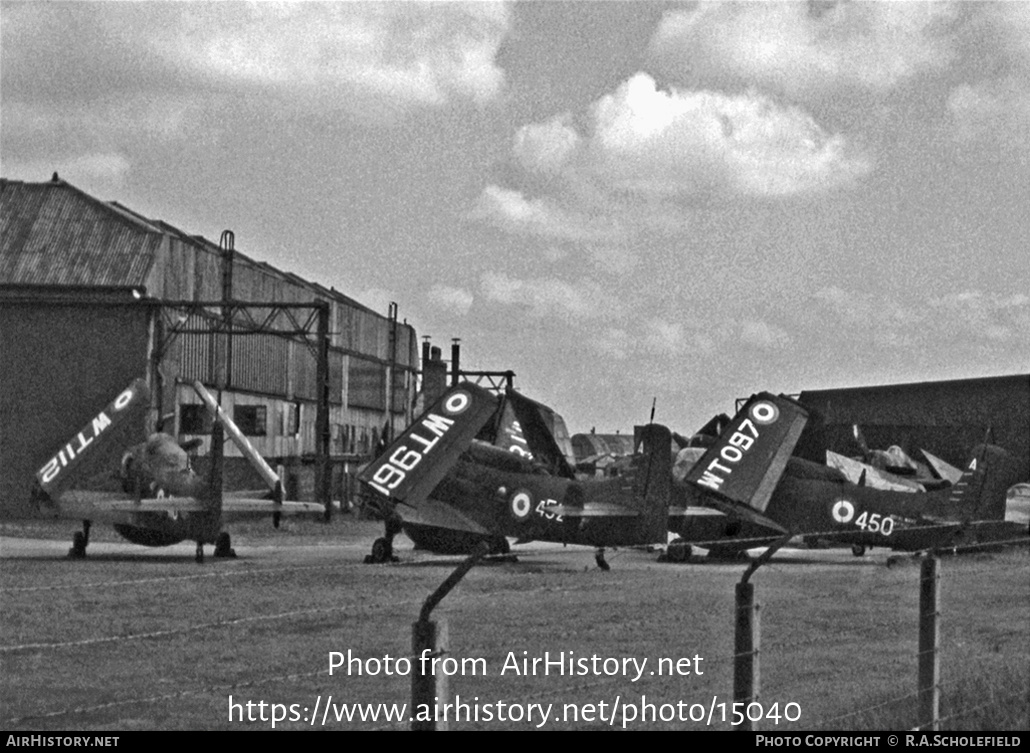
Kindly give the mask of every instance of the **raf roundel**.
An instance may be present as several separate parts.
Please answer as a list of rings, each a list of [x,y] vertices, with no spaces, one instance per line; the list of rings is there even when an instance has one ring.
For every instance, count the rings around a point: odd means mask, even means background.
[[[448,397],[443,406],[445,411],[451,415],[459,414],[465,411],[471,402],[471,396],[467,393],[463,391],[458,391]]]
[[[510,508],[513,518],[518,522],[523,522],[529,518],[532,510],[532,498],[529,492],[525,490],[519,490],[510,498]]]
[[[750,416],[756,423],[766,425],[774,423],[779,418],[779,410],[773,403],[766,401],[761,401],[754,404],[749,411]]]
[[[849,523],[854,516],[855,511],[854,507],[850,501],[841,499],[837,501],[832,508],[832,516],[837,522],[844,523]]]

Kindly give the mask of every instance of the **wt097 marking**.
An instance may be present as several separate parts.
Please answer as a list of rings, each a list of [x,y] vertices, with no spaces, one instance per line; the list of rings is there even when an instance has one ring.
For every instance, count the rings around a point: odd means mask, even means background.
[[[700,485],[717,491],[733,471],[733,467],[720,463],[720,458],[728,463],[738,463],[759,437],[759,432],[753,421],[749,418],[742,420],[740,427],[728,438],[728,444],[722,447],[717,458],[713,459],[703,471],[702,477],[696,482]],[[751,410],[752,415],[756,415],[756,420],[767,423],[775,418],[765,420],[767,416],[773,415],[766,411],[761,412],[757,409],[762,406],[767,406],[771,411],[775,411],[775,407],[768,403],[758,403]],[[716,475],[713,471],[721,473],[722,477]]]

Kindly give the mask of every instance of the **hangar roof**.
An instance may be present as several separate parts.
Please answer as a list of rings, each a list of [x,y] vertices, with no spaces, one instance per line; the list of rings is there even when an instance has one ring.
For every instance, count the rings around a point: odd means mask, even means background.
[[[138,217],[97,199],[59,179],[46,183],[30,183],[0,179],[0,282],[12,284],[124,286],[144,284],[163,239],[162,231]]]

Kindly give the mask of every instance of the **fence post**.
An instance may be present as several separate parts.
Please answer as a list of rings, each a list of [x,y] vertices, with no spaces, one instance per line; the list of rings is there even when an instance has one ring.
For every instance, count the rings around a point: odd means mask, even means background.
[[[939,606],[940,579],[938,570],[939,558],[935,555],[930,555],[924,559],[921,566],[920,583],[918,658],[918,729],[938,731],[939,727]]]
[[[439,718],[439,709],[450,702],[448,676],[446,672],[437,672],[436,668],[443,662],[448,649],[449,638],[446,620],[434,621],[430,619],[431,612],[479,560],[489,552],[490,545],[484,541],[479,543],[472,554],[425,600],[418,619],[412,626],[412,642],[414,666],[411,677],[413,715],[411,725],[412,731],[447,731],[449,720]],[[431,719],[420,719],[420,709],[432,709]]]
[[[447,731],[449,722],[445,717],[440,719],[440,709],[450,702],[449,678],[446,673],[435,671],[434,663],[441,661],[448,652],[449,634],[446,617],[436,621],[420,620],[412,624],[412,643],[414,667],[412,671],[412,701],[414,712],[410,728],[414,731]],[[430,710],[432,718],[428,720],[419,718],[423,710]]]
[[[754,601],[754,585],[749,582],[738,582],[735,589],[736,601],[734,674],[734,709],[737,702],[742,704],[743,721],[736,729],[750,732],[754,730],[753,724],[747,713],[748,705],[758,699],[759,687],[759,617],[758,606]]]

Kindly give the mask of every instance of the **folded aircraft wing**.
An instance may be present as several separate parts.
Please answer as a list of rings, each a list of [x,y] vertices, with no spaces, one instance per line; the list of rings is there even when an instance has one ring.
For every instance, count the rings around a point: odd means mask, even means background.
[[[912,493],[925,491],[923,485],[910,479],[897,476],[887,471],[880,470],[870,465],[839,454],[827,449],[826,454],[826,462],[827,466],[840,470],[851,483],[877,489]]]
[[[401,513],[402,520],[406,523],[491,536],[494,532],[453,506],[427,498],[414,508],[405,508]]]
[[[193,385],[195,391],[201,398],[208,412],[225,430],[231,440],[255,469],[269,487],[277,494],[281,494],[281,482],[278,476],[261,456],[242,432],[223,410],[216,400],[200,381],[194,381]]]
[[[55,502],[67,490],[72,489],[130,444],[132,435],[142,432],[142,414],[148,406],[149,392],[145,380],[137,379],[117,396],[73,437],[55,451],[53,455],[36,473],[36,479],[41,490]]]
[[[921,452],[935,473],[939,478],[954,484],[958,482],[962,475],[963,471],[955,467],[922,448]]]
[[[714,443],[686,474],[685,482],[705,498],[761,525],[785,531],[783,526],[767,518],[764,513],[774,490],[784,472],[788,460],[808,420],[808,411],[799,403],[784,396],[761,393],[751,397]]]
[[[551,409],[543,404],[526,397],[513,390],[508,390],[505,394],[504,412],[498,434],[503,437],[508,425],[513,421],[518,423],[518,429],[535,461],[547,467],[553,474],[566,478],[575,478],[575,473],[554,436],[554,428],[559,421],[564,426],[563,419]],[[514,444],[510,449],[514,450]]]
[[[377,491],[395,501],[414,506],[421,504],[455,464],[458,458],[469,446],[476,435],[496,411],[499,400],[487,390],[467,382],[450,388],[417,419],[410,425],[374,460],[358,474],[358,478]]]

